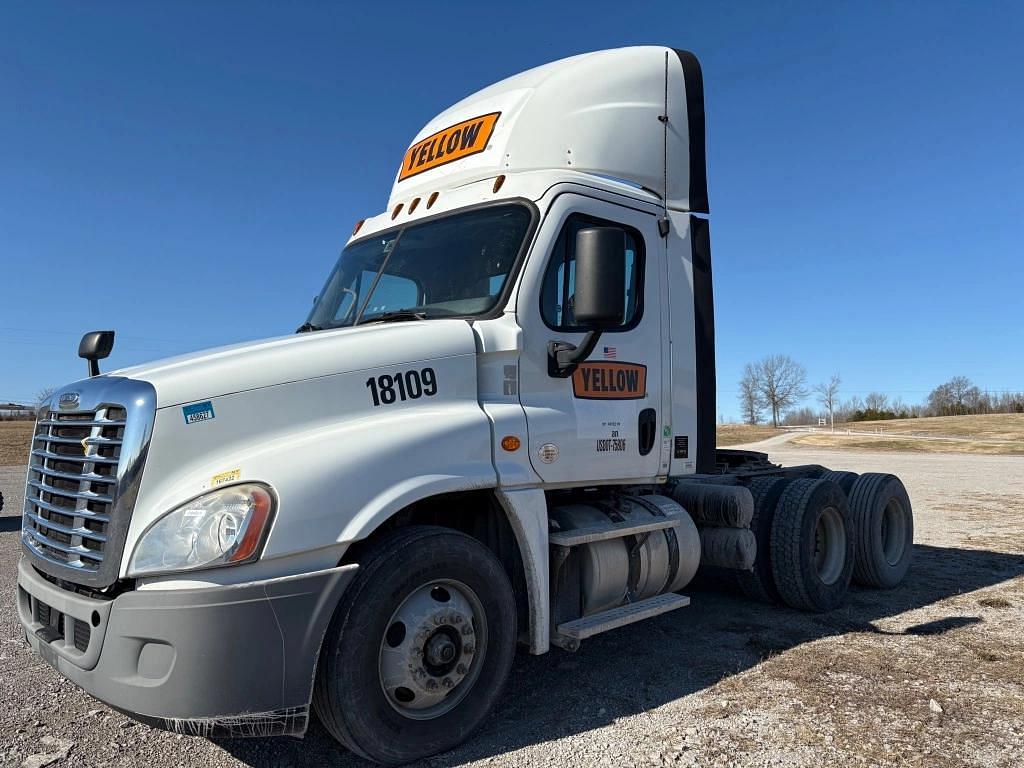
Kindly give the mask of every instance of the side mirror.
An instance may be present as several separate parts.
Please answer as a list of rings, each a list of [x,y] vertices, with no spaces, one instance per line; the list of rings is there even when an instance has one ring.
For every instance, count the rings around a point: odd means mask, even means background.
[[[625,312],[626,236],[624,230],[614,227],[592,227],[580,230],[576,235],[574,301],[573,312],[576,324],[589,329],[579,347],[565,341],[551,341],[548,345],[548,372],[551,377],[566,378],[572,375],[580,363],[591,354],[603,331],[621,326]]]
[[[78,356],[88,361],[89,377],[99,376],[98,360],[107,358],[110,354],[113,347],[115,331],[95,331],[84,334],[79,344]]]
[[[626,236],[622,229],[613,227],[593,227],[580,230],[576,235],[574,310],[575,324],[602,330],[616,327],[622,324],[625,311]]]

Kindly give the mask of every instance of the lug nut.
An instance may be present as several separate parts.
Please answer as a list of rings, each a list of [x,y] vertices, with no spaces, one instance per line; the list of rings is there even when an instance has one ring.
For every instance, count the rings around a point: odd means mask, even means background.
[[[445,677],[442,681],[442,686],[447,689],[451,689],[454,684],[450,677]]]
[[[460,675],[465,675],[467,671],[465,664],[459,663],[456,668],[456,672]]]
[[[428,690],[433,691],[437,689],[438,685],[436,679],[431,679],[427,681],[426,686]]]
[[[475,651],[475,647],[470,643],[471,644],[466,644],[464,647],[464,653],[469,654],[473,654]]]

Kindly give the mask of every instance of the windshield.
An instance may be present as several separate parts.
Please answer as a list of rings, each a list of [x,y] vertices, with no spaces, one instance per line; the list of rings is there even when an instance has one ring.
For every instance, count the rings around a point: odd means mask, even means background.
[[[530,210],[521,204],[508,204],[477,209],[406,227],[354,243],[344,250],[316,302],[304,329],[319,329],[345,326],[376,320],[481,315],[493,309],[502,291],[521,248],[532,217]]]

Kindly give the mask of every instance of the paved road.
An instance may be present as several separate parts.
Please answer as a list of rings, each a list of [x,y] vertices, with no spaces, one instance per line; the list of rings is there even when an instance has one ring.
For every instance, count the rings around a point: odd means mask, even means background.
[[[556,650],[540,658],[519,654],[504,702],[477,737],[459,749],[423,765],[576,766],[650,764],[825,765],[849,762],[851,753],[840,750],[835,720],[790,704],[792,683],[762,672],[768,658],[813,659],[822,652],[834,660],[851,637],[879,643],[900,627],[927,620],[931,607],[973,590],[1006,583],[1024,573],[1024,557],[990,540],[970,546],[970,515],[957,520],[939,512],[952,496],[970,494],[1024,500],[1024,459],[1017,457],[815,451],[773,440],[762,446],[774,460],[788,464],[819,463],[859,471],[891,471],[903,475],[915,504],[919,543],[914,570],[907,586],[890,593],[854,591],[846,608],[821,617],[746,602],[725,594],[695,592],[692,607],[588,640],[576,655]],[[91,699],[26,650],[13,608],[18,524],[24,468],[0,468],[0,485],[9,504],[0,518],[0,734],[0,765],[20,766],[29,755],[68,753],[56,766],[252,766],[260,768],[314,765],[351,766],[364,764],[336,746],[316,724],[303,741],[288,738],[213,742],[149,729]],[[946,724],[937,730],[903,709],[883,723],[913,721],[918,730],[906,738],[911,749],[952,751],[965,748]],[[986,765],[1014,765],[1002,760],[995,726]],[[1024,621],[1004,625],[1004,647],[1024,634]],[[753,698],[738,708],[732,680],[743,680],[740,688]],[[793,734],[806,733],[813,747],[791,747]],[[782,702],[777,710],[761,712],[750,701]],[[1006,533],[1019,537],[1021,504]],[[885,625],[888,635],[863,634],[879,625]],[[869,689],[886,684],[884,678],[867,683]],[[982,733],[973,743],[989,748]]]

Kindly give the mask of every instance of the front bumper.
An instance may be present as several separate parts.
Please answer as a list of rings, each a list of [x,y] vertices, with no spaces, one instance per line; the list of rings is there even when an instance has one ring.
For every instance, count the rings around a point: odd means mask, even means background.
[[[29,643],[41,657],[91,695],[150,724],[189,734],[242,736],[301,735],[306,729],[317,657],[328,624],[341,595],[359,567],[353,564],[308,574],[229,586],[179,590],[136,590],[110,600],[99,600],[62,589],[41,577],[26,559],[20,560],[18,575],[18,612]]]

